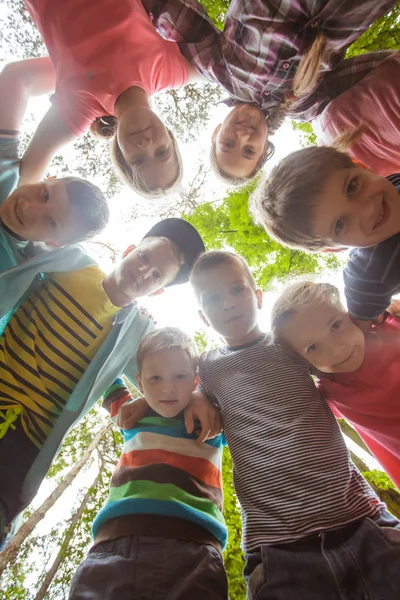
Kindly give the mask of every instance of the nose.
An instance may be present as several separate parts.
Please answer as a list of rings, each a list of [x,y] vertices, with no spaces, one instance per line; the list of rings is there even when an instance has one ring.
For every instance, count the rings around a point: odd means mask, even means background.
[[[226,313],[227,312],[235,308],[235,304],[233,300],[227,299],[223,301],[223,309]]]
[[[141,137],[137,140],[136,145],[138,149],[144,150],[148,149],[152,144],[152,140],[150,137],[146,136],[147,137]]]
[[[333,357],[336,358],[340,357],[346,347],[346,343],[341,340],[337,340],[331,344],[331,352]]]
[[[357,204],[355,208],[356,215],[359,220],[361,228],[364,233],[369,233],[375,224],[376,210],[376,204],[372,198],[367,198]]]
[[[236,136],[241,140],[246,141],[250,139],[251,135],[251,130],[244,128],[238,127],[236,130]]]
[[[162,392],[164,397],[173,397],[174,387],[171,381],[167,380],[164,380],[163,385]]]

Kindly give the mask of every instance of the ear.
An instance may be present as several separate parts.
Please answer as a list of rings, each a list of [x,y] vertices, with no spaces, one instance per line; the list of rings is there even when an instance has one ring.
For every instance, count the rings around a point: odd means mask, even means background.
[[[263,304],[263,293],[261,289],[257,289],[256,292],[257,302],[257,306],[259,310],[262,308]]]
[[[64,245],[58,242],[45,242],[45,245],[49,247],[61,247]]]
[[[138,384],[139,388],[142,393],[144,393],[143,390],[143,388],[140,376],[138,373],[136,376],[136,380]]]
[[[128,246],[128,247],[123,253],[122,257],[123,259],[131,253],[136,247],[133,243],[132,245]]]
[[[346,247],[342,247],[338,248],[326,248],[321,251],[324,253],[336,253],[348,250],[348,248]]]
[[[198,310],[198,314],[200,317],[200,318],[207,327],[210,327],[210,324],[205,316],[201,310]]]
[[[214,142],[215,141],[218,134],[222,126],[222,124],[219,124],[214,130],[212,134],[212,142]]]
[[[161,294],[164,293],[165,289],[163,288],[161,288],[157,290],[148,295],[150,297],[156,296]]]
[[[194,381],[193,387],[193,391],[196,390],[197,386],[198,386],[199,378],[199,373],[196,373],[196,375]]]

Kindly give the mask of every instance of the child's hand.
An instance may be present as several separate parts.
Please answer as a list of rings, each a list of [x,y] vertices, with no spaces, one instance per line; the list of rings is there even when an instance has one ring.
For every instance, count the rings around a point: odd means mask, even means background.
[[[131,429],[136,425],[138,421],[147,415],[149,411],[149,407],[144,397],[141,397],[134,401],[123,405],[120,409],[118,415],[118,426],[123,429]]]
[[[192,399],[185,411],[184,416],[186,429],[189,434],[193,432],[195,427],[195,420],[199,420],[201,427],[197,442],[200,443],[204,442],[208,439],[214,438],[221,433],[223,428],[221,415],[218,409],[210,403],[206,396],[199,392],[195,391],[192,395]]]

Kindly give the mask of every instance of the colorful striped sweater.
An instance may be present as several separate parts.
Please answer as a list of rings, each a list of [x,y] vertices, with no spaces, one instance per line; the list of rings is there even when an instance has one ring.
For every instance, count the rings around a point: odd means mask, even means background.
[[[140,420],[135,428],[120,431],[124,438],[123,452],[112,476],[108,500],[95,518],[92,528],[95,543],[123,535],[135,534],[160,536],[209,543],[215,541],[224,549],[227,541],[227,531],[222,512],[222,481],[221,477],[222,449],[225,442],[223,434],[200,445],[196,443],[196,434],[187,434],[183,420],[179,418],[168,419],[151,412],[149,416]],[[120,379],[120,384],[111,386],[102,405],[109,410],[112,419],[115,423],[121,406],[133,398]]]

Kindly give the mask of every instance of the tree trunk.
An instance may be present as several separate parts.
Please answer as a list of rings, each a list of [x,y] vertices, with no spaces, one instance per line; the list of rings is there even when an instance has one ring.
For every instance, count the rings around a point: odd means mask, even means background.
[[[14,560],[21,546],[25,539],[33,530],[36,526],[44,517],[48,511],[62,495],[79,473],[90,457],[93,451],[96,449],[105,433],[110,429],[112,424],[110,423],[97,434],[87,449],[83,454],[81,458],[38,509],[34,511],[27,521],[22,525],[8,545],[0,554],[0,576],[9,562]]]
[[[102,471],[102,466],[100,469],[92,484],[88,489],[78,509],[74,514],[72,518],[71,523],[65,534],[64,539],[61,545],[58,553],[52,565],[47,573],[43,582],[38,592],[35,597],[35,600],[43,600],[48,589],[65,555],[65,553],[73,537],[77,525],[80,520],[88,502],[93,493],[93,490],[96,490],[98,484],[101,479]]]
[[[345,419],[338,419],[338,422],[343,434],[348,437],[362,449],[372,456],[371,452],[357,432]]]

